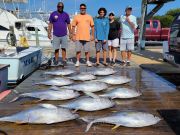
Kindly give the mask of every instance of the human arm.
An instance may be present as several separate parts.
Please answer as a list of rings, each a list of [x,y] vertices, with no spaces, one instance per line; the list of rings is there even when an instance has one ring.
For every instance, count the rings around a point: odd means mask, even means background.
[[[52,29],[53,25],[54,24],[50,23],[48,25],[48,38],[51,39],[52,39]]]

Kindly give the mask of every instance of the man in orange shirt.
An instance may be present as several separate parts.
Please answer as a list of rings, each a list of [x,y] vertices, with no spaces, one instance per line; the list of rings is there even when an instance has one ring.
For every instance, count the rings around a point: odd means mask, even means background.
[[[92,64],[89,60],[90,55],[89,50],[90,52],[90,41],[93,41],[94,39],[94,22],[92,17],[86,13],[86,6],[85,4],[81,4],[80,7],[80,14],[76,15],[73,20],[72,25],[73,41],[76,42],[76,55],[77,61],[75,65],[77,67],[79,67],[80,63],[80,59],[82,47],[84,48],[85,53],[87,61],[87,63],[86,61],[87,66],[92,66]],[[91,29],[91,33],[90,31]],[[91,35],[92,33],[92,37]]]

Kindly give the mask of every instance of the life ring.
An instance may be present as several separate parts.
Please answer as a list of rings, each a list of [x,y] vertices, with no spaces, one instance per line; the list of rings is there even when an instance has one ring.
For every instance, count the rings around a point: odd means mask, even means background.
[[[6,42],[9,44],[7,45],[16,46],[17,38],[16,40],[16,35],[12,33],[9,32],[6,37]]]

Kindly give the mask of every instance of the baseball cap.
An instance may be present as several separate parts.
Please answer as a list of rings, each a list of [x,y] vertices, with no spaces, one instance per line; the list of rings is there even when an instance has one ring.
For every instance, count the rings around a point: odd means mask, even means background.
[[[126,11],[128,9],[132,10],[132,7],[130,5],[126,7]]]

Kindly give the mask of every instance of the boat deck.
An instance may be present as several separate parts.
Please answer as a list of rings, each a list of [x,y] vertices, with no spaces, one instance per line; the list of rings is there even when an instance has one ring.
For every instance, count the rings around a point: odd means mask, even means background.
[[[127,100],[122,100],[116,99],[117,106],[109,109],[95,112],[89,112],[77,111],[82,116],[99,116],[109,114],[117,111],[130,110],[135,110],[148,112],[160,116],[157,110],[166,109],[180,109],[180,94],[178,90],[176,90],[175,86],[156,75],[150,72],[145,71],[135,66],[128,68],[122,68],[117,66],[116,69],[119,75],[126,75],[132,78],[134,80],[130,83],[122,86],[123,87],[135,88],[144,94],[140,97],[135,99]],[[19,125],[11,123],[0,123],[0,134],[4,134],[13,135],[61,135],[59,134],[67,135],[65,134],[81,135],[85,134],[86,123],[80,120],[74,120],[72,121],[49,125]],[[0,103],[0,116],[2,116],[18,112],[26,108],[36,105],[36,102],[29,99],[22,99],[14,103],[7,103],[17,95],[15,92],[19,93],[32,91],[37,90],[42,90],[48,87],[44,86],[32,86],[32,83],[51,78],[51,76],[45,76],[42,74],[45,70],[37,70],[27,79],[15,88],[14,92],[12,93]],[[115,130],[111,130],[112,125],[104,124],[95,124],[90,130],[87,134],[92,135],[108,135],[112,134],[131,135],[174,135],[174,133],[163,119],[158,124],[153,126],[141,128],[132,128],[120,127]],[[86,66],[82,66],[76,69],[78,71],[90,71],[94,69],[94,67],[88,69]],[[51,103],[57,105],[62,103],[62,101],[42,101],[39,103]],[[69,64],[67,68],[71,68],[75,69],[73,65]],[[114,87],[122,87],[120,86],[114,86],[108,88],[110,89]]]

